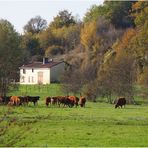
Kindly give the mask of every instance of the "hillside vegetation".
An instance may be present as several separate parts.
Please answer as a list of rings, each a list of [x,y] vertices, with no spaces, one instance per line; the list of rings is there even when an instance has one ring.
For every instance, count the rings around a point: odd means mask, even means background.
[[[134,85],[148,86],[148,49],[147,51],[148,43],[148,2],[144,1],[104,1],[103,5],[96,6],[98,5],[91,6],[84,16],[83,20],[76,19],[72,14],[66,10],[59,11],[58,15],[54,17],[53,21],[48,24],[46,20],[38,16],[30,19],[24,27],[24,34],[21,35],[16,32],[13,26],[9,21],[1,19],[0,22],[0,64],[0,76],[0,95],[4,96],[9,92],[9,88],[12,81],[19,81],[19,66],[30,62],[41,61],[43,57],[53,58],[57,60],[63,60],[69,63],[72,67],[64,73],[61,79],[63,86],[63,93],[68,93],[82,94],[94,102],[97,97],[107,97],[111,104],[113,96],[124,96],[130,99],[135,97]],[[147,94],[145,94],[147,98]]]

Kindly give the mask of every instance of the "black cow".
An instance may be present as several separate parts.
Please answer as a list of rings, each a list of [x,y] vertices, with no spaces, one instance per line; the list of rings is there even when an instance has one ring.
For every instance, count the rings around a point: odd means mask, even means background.
[[[27,96],[28,100],[28,102],[33,102],[34,103],[34,107],[35,106],[40,97],[41,96]]]
[[[29,101],[27,96],[20,96],[18,97],[20,100],[20,105],[28,105],[28,103]]]
[[[123,98],[120,98],[118,99],[116,104],[115,107],[116,108],[120,106],[122,108],[123,105],[125,108],[126,100],[123,96]]]
[[[10,100],[11,96],[0,96],[0,100],[1,104],[8,104],[8,103]]]

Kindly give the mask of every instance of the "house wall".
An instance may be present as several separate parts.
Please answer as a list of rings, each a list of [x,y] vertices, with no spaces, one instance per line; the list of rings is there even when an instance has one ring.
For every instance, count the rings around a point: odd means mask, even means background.
[[[59,82],[60,80],[61,75],[64,71],[65,67],[65,63],[63,62],[55,66],[50,69],[50,81],[53,82]]]
[[[33,68],[34,70],[34,72],[32,72],[32,68],[25,68],[26,72],[27,73],[23,74],[23,69],[20,69],[20,84],[36,84],[40,83],[38,81],[38,72],[43,72],[43,84],[50,84],[50,69],[48,68]],[[23,82],[23,78],[24,76],[24,80]]]

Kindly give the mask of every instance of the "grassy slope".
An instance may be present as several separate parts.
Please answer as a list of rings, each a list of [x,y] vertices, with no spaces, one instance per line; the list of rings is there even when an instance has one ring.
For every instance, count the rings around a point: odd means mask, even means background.
[[[113,146],[148,146],[148,107],[143,105],[134,106],[129,104],[125,109],[114,109],[113,105],[102,103],[95,103],[87,102],[86,108],[70,108],[46,107],[42,98],[38,105],[39,106],[34,107],[31,103],[28,107],[13,107],[9,108],[6,106],[0,106],[0,146],[66,146]],[[36,90],[32,91],[32,95],[36,95],[40,94],[43,98],[47,95],[56,95],[58,92],[62,95],[57,88],[57,85],[52,85],[50,91],[51,92],[39,92]],[[21,95],[25,88],[22,88],[22,92],[19,89],[19,92],[15,92],[15,94]],[[56,89],[56,91],[53,90]]]

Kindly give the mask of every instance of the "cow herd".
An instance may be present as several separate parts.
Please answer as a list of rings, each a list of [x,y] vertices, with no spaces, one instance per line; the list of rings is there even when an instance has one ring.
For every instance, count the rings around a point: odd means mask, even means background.
[[[0,96],[0,104],[4,104],[10,106],[14,106],[27,105],[30,103],[28,102],[32,102],[35,106],[38,101],[40,97],[38,96],[3,96],[5,97]]]
[[[86,101],[85,97],[82,97],[81,95],[80,100],[78,97],[74,96],[58,96],[54,97],[46,97],[45,99],[45,103],[48,108],[49,104],[52,105],[56,105],[60,107],[60,106],[67,107],[65,106],[69,107],[73,107],[73,106],[77,107],[79,104],[81,107],[85,107],[85,103]],[[13,106],[28,105],[30,101],[31,102],[35,105],[34,106],[36,105],[40,97],[41,96],[9,96],[1,97],[0,95],[0,104],[5,104],[9,106]]]
[[[85,107],[86,99],[86,98],[81,96],[80,99],[78,97],[74,96],[59,96],[55,97],[47,97],[46,100],[46,106],[49,106],[49,104],[52,105],[56,105],[60,107],[62,104],[63,108],[64,106],[73,107],[73,106],[77,107],[79,104],[81,107]]]
[[[61,106],[63,107],[67,107],[71,108],[75,106],[76,107],[80,106],[81,107],[85,107],[86,99],[86,98],[82,96],[79,98],[75,96],[55,96],[53,97],[46,97],[45,100],[45,104],[48,108],[49,104],[51,107],[51,105],[61,107]],[[40,97],[41,96],[9,96],[1,97],[0,95],[0,104],[5,104],[9,106],[13,106],[28,105],[30,101],[31,102],[35,105],[34,106],[36,105]],[[117,102],[115,104],[115,108],[121,107],[121,109],[123,105],[125,108],[126,103],[126,99],[123,97],[120,98],[118,98]]]

